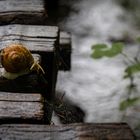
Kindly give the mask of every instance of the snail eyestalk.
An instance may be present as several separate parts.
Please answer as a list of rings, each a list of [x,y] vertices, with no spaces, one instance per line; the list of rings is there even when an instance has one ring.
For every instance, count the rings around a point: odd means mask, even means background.
[[[45,74],[45,72],[38,62],[34,61],[34,62],[30,68],[31,71],[35,70],[38,74],[40,71],[44,74]]]

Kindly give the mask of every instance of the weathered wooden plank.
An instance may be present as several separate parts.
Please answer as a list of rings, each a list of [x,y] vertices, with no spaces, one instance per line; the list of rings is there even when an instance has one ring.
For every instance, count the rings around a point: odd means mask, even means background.
[[[71,43],[71,37],[69,33],[65,32],[62,32],[61,30],[60,35],[60,48],[59,46],[60,50],[59,55],[60,55],[59,70],[70,70],[71,68],[71,50],[72,52]]]
[[[32,53],[36,53],[40,54],[42,59],[41,64],[41,65],[46,73],[44,77],[39,79],[37,75],[28,75],[24,77],[20,77],[14,80],[5,80],[1,82],[1,78],[0,81],[0,91],[22,92],[38,92],[36,91],[43,93],[43,94],[48,101],[53,100],[53,99],[55,92],[55,88],[58,68],[56,60],[57,61],[58,61],[56,57],[57,57],[57,51],[59,43],[58,36],[59,38],[59,31],[58,27],[53,26],[53,27],[49,26],[29,25],[16,25],[18,24],[14,25],[0,26],[0,38],[1,40],[0,45],[0,49],[2,49],[6,46],[12,43],[21,43],[27,47]],[[48,112],[51,114],[53,108],[49,108],[44,105],[45,110],[49,110]],[[46,88],[46,84],[42,79],[44,78],[47,82],[47,86]],[[48,113],[45,113],[49,119],[52,117],[48,117]]]
[[[33,0],[35,1],[29,0],[21,0],[23,1],[15,0],[1,0],[0,3],[0,8],[1,6],[0,13],[0,23],[1,25],[8,24],[15,24],[42,25],[50,25],[50,23],[54,25],[57,25],[56,20],[57,22],[57,14],[53,14],[51,13],[56,13],[58,6],[58,1],[44,0]],[[24,30],[24,33],[27,33],[28,27],[26,26],[25,28],[21,29],[17,27],[16,27],[15,31],[13,28],[15,27],[12,27],[13,32],[12,36],[7,32],[8,34],[1,38],[0,36],[0,38],[2,41],[0,45],[4,45],[8,44],[12,42],[22,43],[29,47],[30,50],[39,51],[41,50],[50,52],[54,51],[53,45],[56,40],[52,41],[52,38],[51,40],[46,38],[44,40],[44,35],[42,35],[42,38],[33,38],[29,36],[23,35],[23,31],[20,36],[14,33]],[[68,48],[70,45],[70,39],[68,39],[67,35],[63,33],[61,33],[60,38],[60,49],[62,46],[62,48],[60,52],[61,59],[60,57],[59,69],[62,70],[70,70],[71,67],[70,63],[71,56],[71,52]],[[51,37],[52,30],[48,34],[48,30],[47,33],[45,28],[46,35],[45,33],[45,37]],[[41,28],[40,26],[40,30],[35,31],[37,34],[42,33]],[[46,11],[49,10],[49,16],[52,16],[48,18],[45,16],[47,16]],[[33,29],[32,32],[30,29],[29,34],[33,33],[32,36],[34,33]],[[11,30],[11,27],[6,29],[7,31]],[[46,47],[41,47],[45,44],[46,42]],[[67,49],[64,49],[64,46],[67,46]],[[31,46],[37,46],[33,49],[32,50],[33,47]],[[35,42],[38,41],[35,45],[34,41]],[[53,20],[53,21],[50,20],[54,19]],[[31,42],[29,43],[26,42]]]
[[[21,23],[19,24],[42,24],[46,23],[47,17],[47,13],[45,8],[44,7],[44,1],[42,0],[10,0],[1,0],[0,3],[0,24]]]
[[[21,93],[14,93],[4,92],[0,92],[0,124],[1,122],[6,120],[11,122],[11,124],[13,119],[15,121],[17,118],[20,123],[25,122],[27,121],[25,120],[31,120],[42,121],[44,116],[43,103],[44,105],[43,100],[41,94],[37,93],[35,94],[27,93],[29,94]]]
[[[12,0],[2,0],[0,1],[0,5],[1,7],[0,12],[7,12],[11,11],[9,12],[14,11],[12,12],[17,11],[29,11],[40,12],[44,11],[43,1],[41,0],[33,0],[35,1],[29,0],[21,0],[23,1],[15,0],[10,1]]]
[[[28,49],[35,52],[36,51],[43,51],[45,52],[54,51],[54,49],[56,46],[56,44],[58,36],[58,27],[54,26],[53,27],[49,26],[45,26],[31,25],[8,25],[6,26],[0,26],[0,38],[1,42],[0,43],[1,49],[8,45],[8,44],[15,43],[21,43],[25,45]]]
[[[38,102],[33,102],[21,101],[23,102],[16,101],[18,102],[14,101],[0,101],[0,119],[4,120],[5,119],[21,119],[21,123],[22,121],[22,119],[31,119],[42,120],[43,118],[43,104]]]
[[[4,92],[0,92],[0,101],[5,101],[9,102],[7,101],[12,102],[14,101],[19,102],[23,102],[21,101],[26,102],[40,102],[42,99],[41,95],[37,93],[14,93]]]
[[[43,37],[45,38],[49,37],[49,38],[53,37],[57,37],[58,35],[58,27],[56,26],[47,26],[31,25],[25,25],[14,24],[10,25],[0,26],[1,34],[0,32],[1,37],[3,35],[7,36],[5,35],[9,36],[13,34],[13,35],[17,35],[30,37],[43,38]]]
[[[102,139],[109,140],[134,140],[135,138],[131,130],[127,124],[123,123],[112,123],[108,124],[80,124],[62,125],[58,126],[52,125],[26,125],[28,124],[22,125],[13,125],[15,124],[0,125],[0,136],[1,140],[7,139],[8,140],[12,140],[16,139],[21,140],[26,140],[26,139],[30,140],[34,139],[35,140],[43,139],[50,140],[79,140],[104,140]]]
[[[63,31],[61,31],[60,34],[60,44],[61,44],[63,48],[70,49],[71,49],[71,37],[70,33]]]

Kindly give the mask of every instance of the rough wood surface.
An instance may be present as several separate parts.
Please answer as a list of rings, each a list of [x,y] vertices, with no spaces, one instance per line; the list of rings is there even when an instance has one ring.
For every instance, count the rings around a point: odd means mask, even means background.
[[[59,35],[59,31],[58,27],[54,26],[49,26],[29,25],[23,25],[11,24],[13,25],[0,26],[0,41],[1,39],[0,45],[0,49],[2,49],[9,44],[14,43],[21,43],[27,47],[32,53],[37,53],[42,56],[41,57],[42,61],[41,60],[41,65],[45,71],[44,80],[43,79],[42,81],[43,77],[41,79],[40,77],[38,82],[38,78],[36,75],[29,75],[29,77],[25,76],[26,77],[20,77],[14,81],[9,81],[1,79],[0,80],[0,91],[5,91],[18,92],[22,91],[23,92],[32,92],[39,91],[43,92],[44,98],[45,98],[49,101],[49,100],[53,100],[55,92],[56,78],[57,80],[58,62],[57,55],[57,50],[59,43],[59,39],[58,41]],[[51,116],[52,108],[45,105],[44,106],[44,110],[47,110],[44,116],[46,116],[43,118],[49,118],[50,120]],[[47,84],[44,82],[46,80]],[[49,111],[50,117],[48,114]],[[8,85],[7,87],[5,86]]]
[[[133,140],[135,139],[133,134],[131,130],[128,126],[128,125],[124,123],[104,124],[84,124],[80,123],[82,124],[61,125],[60,126],[50,125],[13,125],[15,124],[0,125],[0,136],[1,140],[5,140],[3,139],[10,140],[16,140],[14,139],[22,140],[26,140],[26,139],[30,140],[34,139],[35,140],[39,140],[43,139],[50,140]]]
[[[37,93],[31,93],[33,94],[29,93],[16,93],[4,92],[0,92],[0,101],[5,101],[9,102],[7,101],[12,102],[14,101],[19,102],[40,102],[41,100],[41,95]]]
[[[53,11],[53,13],[56,13],[58,6],[58,1],[44,0],[16,0],[1,0],[0,3],[0,25],[11,24],[16,24],[37,25],[57,25],[56,21],[55,21],[57,18],[57,14],[50,14],[52,13],[51,11]],[[31,28],[29,31],[30,26],[25,26],[19,27],[19,26],[15,28],[10,26],[10,27],[5,29],[5,27],[0,27],[7,31],[3,32],[7,34],[7,35],[1,36],[0,38],[2,41],[1,45],[5,45],[4,43],[16,42],[20,42],[26,45],[33,46],[38,46],[37,49],[33,49],[36,51],[43,50],[43,49],[47,51],[53,51],[54,48],[52,46],[55,41],[53,42],[53,40],[49,38],[48,39],[45,37],[51,37],[51,33],[54,33],[53,29],[49,34],[45,27],[41,26],[39,31],[37,27],[37,29],[33,31]],[[59,65],[59,69],[62,70],[70,70],[71,66],[71,57],[70,44],[71,46],[70,38],[67,34],[62,32],[59,39],[60,43],[60,56],[61,56]],[[36,37],[36,38],[26,35],[28,34],[33,35],[33,33]],[[46,13],[48,13],[47,11],[48,9],[51,13],[49,13],[49,18],[48,18]],[[39,34],[42,33],[41,36],[43,38],[38,38],[37,34],[41,35]],[[12,27],[12,35],[8,35],[9,34],[7,33],[11,33],[11,29]],[[44,46],[44,43],[46,43],[46,48],[40,46]],[[50,20],[53,18],[55,22],[54,23]],[[38,41],[35,45],[34,41]],[[21,35],[20,35],[16,33],[21,33]],[[3,31],[4,30],[0,30],[0,32]],[[46,32],[46,34],[43,33]],[[31,42],[29,43],[26,42]],[[31,46],[30,49],[32,48]]]
[[[60,34],[60,44],[61,44],[63,48],[70,49],[71,49],[71,37],[69,33],[67,32],[61,31]]]
[[[70,70],[71,68],[71,53],[72,49],[71,44],[71,37],[69,33],[65,32],[62,32],[61,30],[60,35],[60,53],[59,51],[60,57],[59,70]]]
[[[22,122],[26,122],[26,120],[34,120],[39,121],[43,120],[44,115],[43,106],[43,100],[41,94],[37,93],[36,94],[34,93],[14,93],[4,92],[0,92],[0,123],[2,123],[2,121],[9,122],[15,121],[19,122],[18,121],[22,123]]]
[[[21,43],[25,45],[29,49],[32,51],[46,51],[44,52],[54,51],[54,47],[56,47],[56,45],[58,34],[58,27],[52,26],[54,27],[49,26],[45,26],[29,25],[9,25],[5,26],[0,26],[0,38],[1,42],[0,43],[1,49],[8,45],[8,44],[15,43]]]
[[[0,0],[0,24],[21,23],[19,24],[46,24],[47,17],[47,13],[45,8],[44,7],[44,1],[42,0],[10,0]]]
[[[40,12],[44,11],[43,1],[41,0],[32,0],[34,1],[30,0],[21,0],[23,1],[15,0],[10,1],[12,0],[2,0],[0,1],[0,5],[1,7],[0,12],[12,12],[23,11],[27,11],[32,12],[30,11],[36,12]]]
[[[9,25],[5,26],[0,26],[0,49],[2,49],[9,44],[14,43],[21,43],[25,45],[31,51],[36,53],[43,52],[47,53],[56,51],[56,49],[59,45],[59,51],[57,53],[57,59],[60,59],[58,60],[57,60],[59,64],[59,70],[70,70],[71,66],[71,39],[69,34],[65,32],[60,32],[59,44],[58,43],[59,31],[58,27],[54,26],[46,26],[28,25]],[[46,56],[47,58],[47,55]]]

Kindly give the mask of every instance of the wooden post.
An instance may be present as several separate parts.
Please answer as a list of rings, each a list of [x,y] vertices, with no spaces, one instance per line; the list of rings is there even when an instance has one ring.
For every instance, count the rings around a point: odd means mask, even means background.
[[[41,94],[37,93],[16,93],[4,92],[0,92],[0,121],[1,125],[3,123],[43,123],[44,117],[44,109],[43,111],[44,102],[43,104],[44,101]]]
[[[44,90],[42,94],[46,100],[46,106],[44,106],[44,110],[49,110],[46,114],[46,118],[49,118],[49,120],[44,120],[44,122],[50,122],[53,106],[53,100],[55,93],[55,88],[57,77],[57,73],[59,69],[62,70],[69,70],[70,68],[70,55],[68,54],[69,58],[65,59],[65,50],[68,52],[69,48],[67,47],[61,47],[60,43],[62,42],[63,46],[65,46],[63,42],[67,42],[64,40],[69,40],[68,37],[63,35],[59,36],[59,32],[58,27],[55,27],[45,26],[44,25],[48,25],[49,23],[50,18],[48,18],[48,9],[50,9],[50,7],[55,7],[53,3],[54,3],[54,1],[39,0],[25,0],[21,1],[15,0],[7,0],[3,1],[0,1],[0,6],[2,7],[0,11],[0,25],[12,24],[13,25],[1,26],[0,27],[0,36],[1,40],[0,45],[2,50],[6,45],[13,43],[21,43],[26,46],[33,53],[37,53],[41,56],[41,60],[42,58],[41,64],[45,71],[46,72],[45,77],[48,83],[47,84],[47,88],[42,90]],[[21,86],[17,86],[17,87],[12,90],[12,91],[16,90],[20,92]],[[68,41],[66,46],[70,46],[70,42]],[[50,10],[49,15],[52,16],[51,12]],[[37,26],[39,25],[43,25],[43,26]],[[9,89],[7,87],[6,91]],[[63,34],[65,33],[60,33]],[[46,93],[48,94],[43,94]]]
[[[59,57],[57,58],[61,59],[59,61],[59,70],[62,70],[67,71],[71,69],[71,54],[72,50],[71,43],[71,37],[69,33],[61,31],[60,34],[60,40],[59,53]]]
[[[17,24],[36,25],[57,25],[58,7],[58,0],[17,0],[2,0],[4,1],[0,1],[0,8],[1,6],[0,13],[0,25],[13,24]],[[71,66],[71,41],[70,36],[68,33],[60,31],[59,42],[59,50],[58,55],[61,57],[58,57],[59,61],[59,70],[70,70]],[[27,27],[25,26],[24,30],[26,30]],[[44,34],[44,38],[45,36],[47,34]],[[35,32],[38,33],[40,32]]]
[[[40,55],[41,57],[41,65],[42,67],[45,71],[45,75],[43,76],[47,82],[46,88],[43,88],[42,93],[42,95],[44,99],[44,110],[46,109],[48,110],[44,111],[44,123],[50,123],[52,112],[52,103],[54,96],[55,92],[55,88],[57,73],[58,70],[57,65],[57,60],[56,56],[59,40],[59,32],[58,27],[45,26],[29,25],[7,25],[5,26],[0,26],[0,36],[1,40],[0,44],[1,48],[2,49],[8,45],[14,43],[21,43],[27,47],[32,53],[36,53]],[[19,83],[22,83],[22,79],[20,80],[21,82],[16,82],[17,78],[13,83],[17,83],[16,85]],[[19,93],[22,86],[23,86],[24,85],[19,86],[16,87],[21,87],[17,90]],[[29,78],[24,78],[24,80],[27,79]],[[30,82],[32,82],[31,79]],[[39,92],[38,89],[37,92]],[[28,81],[30,80],[25,80]],[[2,85],[1,88],[2,90]]]
[[[57,126],[53,125],[30,125],[26,124],[22,125],[16,125],[12,124],[6,125],[1,125],[0,128],[0,136],[1,140],[7,139],[11,139],[26,140],[26,139],[30,140],[34,139],[35,140],[45,139],[62,140],[135,140],[135,137],[128,125],[124,123],[116,123],[108,124],[110,123],[100,124],[88,124],[84,123],[86,124],[81,124],[61,125]]]
[[[45,9],[44,8],[44,4],[43,0],[12,0],[3,0],[1,1],[0,2],[0,25],[11,24],[16,24],[14,23],[23,24],[30,24],[39,25],[46,24],[47,20],[47,13]]]

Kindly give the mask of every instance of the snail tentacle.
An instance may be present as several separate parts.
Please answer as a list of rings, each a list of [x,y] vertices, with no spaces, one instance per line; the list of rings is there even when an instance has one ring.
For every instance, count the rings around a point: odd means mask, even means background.
[[[40,71],[44,74],[45,74],[45,72],[41,66],[37,61],[34,61],[34,62],[30,68],[31,71],[35,70],[35,72],[36,70],[38,74]]]

